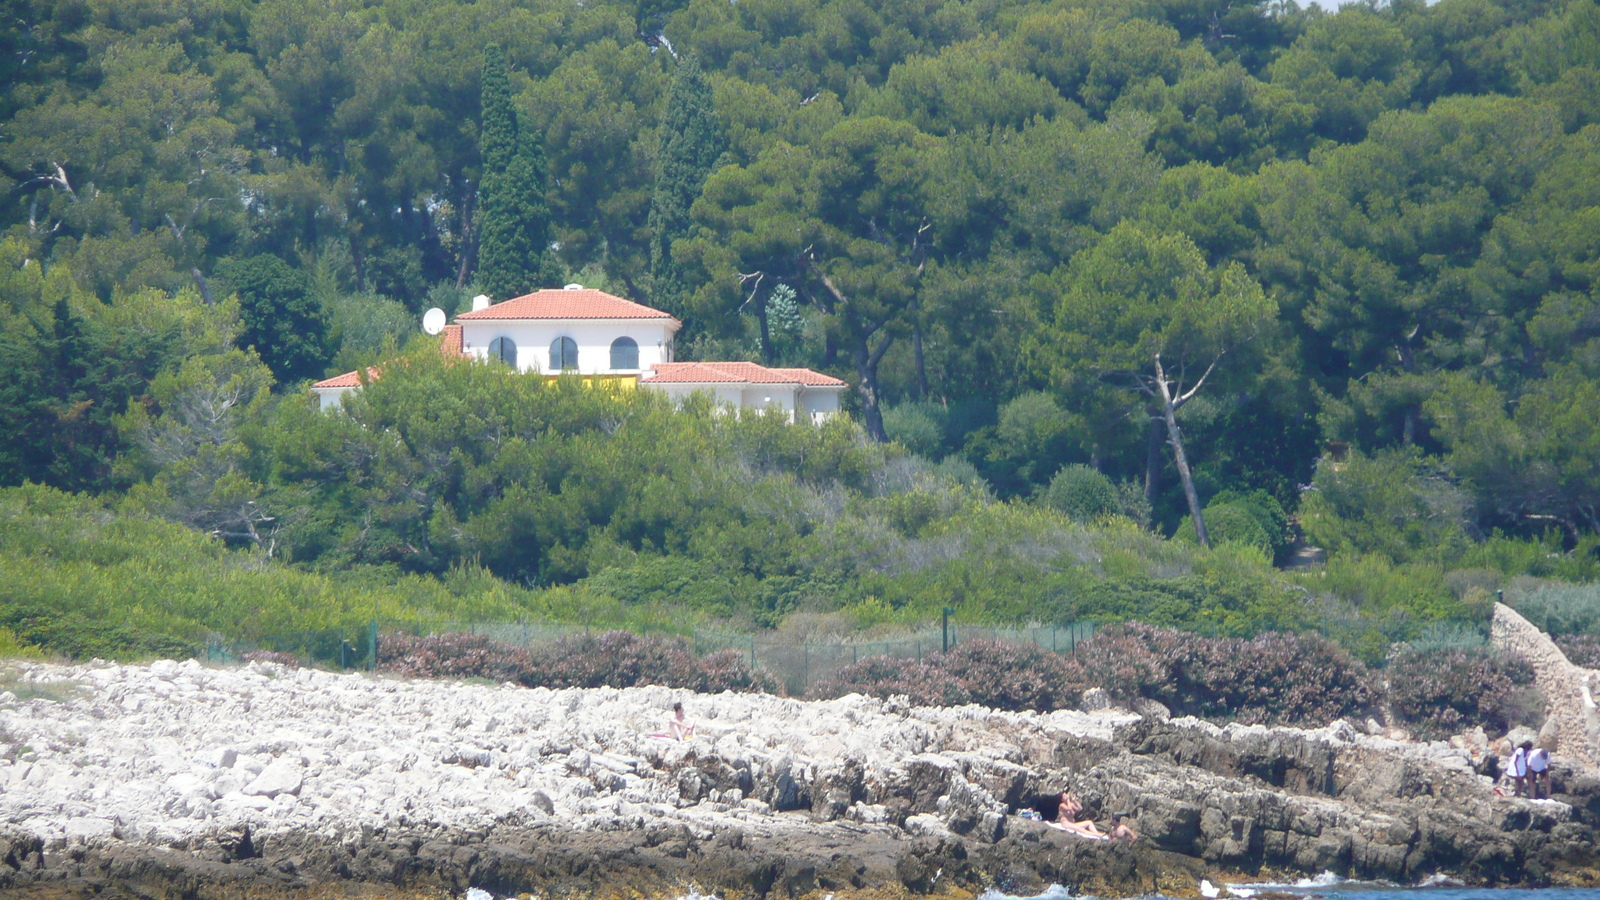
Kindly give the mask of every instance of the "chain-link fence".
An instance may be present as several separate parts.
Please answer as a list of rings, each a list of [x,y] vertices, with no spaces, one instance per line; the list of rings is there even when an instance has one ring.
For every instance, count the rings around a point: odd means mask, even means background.
[[[790,695],[799,696],[810,686],[834,676],[843,668],[873,657],[885,656],[922,661],[925,655],[937,653],[966,641],[983,640],[1035,645],[1058,652],[1073,652],[1078,644],[1094,634],[1094,624],[1086,622],[1069,625],[1017,628],[959,625],[955,623],[929,628],[890,640],[787,641],[750,634],[734,634],[696,631],[694,635],[694,649],[699,655],[726,648],[744,653],[752,664],[766,669],[782,682]]]
[[[1056,626],[1005,627],[968,625],[945,622],[889,639],[871,640],[846,639],[799,641],[758,634],[694,630],[688,633],[661,630],[658,635],[678,638],[698,656],[721,650],[738,650],[753,665],[770,671],[792,696],[803,695],[809,686],[835,676],[841,669],[870,658],[884,656],[918,660],[968,641],[981,640],[1033,645],[1056,652],[1070,653],[1095,633],[1095,623],[1085,622]],[[416,634],[473,634],[506,644],[532,648],[574,635],[602,631],[575,623],[520,621],[503,623],[461,622],[423,628],[413,625],[384,626],[374,621],[358,632],[342,630],[305,631],[246,641],[225,642],[216,637],[207,643],[207,659],[218,662],[236,662],[265,655],[290,656],[303,663],[343,669],[372,669],[377,663],[382,632],[404,631]]]
[[[291,657],[301,663],[344,669],[372,669],[376,667],[379,636],[379,623],[373,622],[358,630],[330,629],[293,632],[245,640],[225,641],[218,635],[209,636],[206,643],[207,661],[224,663],[245,661],[253,658],[284,659]]]

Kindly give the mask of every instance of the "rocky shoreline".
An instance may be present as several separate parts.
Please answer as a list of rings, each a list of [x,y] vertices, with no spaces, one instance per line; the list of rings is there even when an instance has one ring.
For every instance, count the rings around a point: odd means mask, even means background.
[[[971,895],[990,887],[1025,895],[1052,883],[1100,896],[1194,895],[1200,880],[1273,879],[1323,873],[1412,884],[1437,874],[1482,885],[1600,885],[1600,780],[1558,766],[1555,801],[1495,798],[1469,747],[1391,741],[1339,723],[1317,730],[1214,725],[1148,710],[1014,714],[973,707],[934,710],[856,696],[815,703],[758,695],[696,695],[656,688],[555,691],[328,673],[256,663],[231,669],[160,661],[149,666],[9,664],[8,691],[0,694],[0,890],[19,897],[458,896],[475,887],[499,897],[676,897],[694,889],[724,897]],[[1029,795],[1072,788],[1102,817],[1124,811],[1145,837],[1135,844],[1086,841],[1012,814]],[[658,737],[674,700],[682,700],[698,730],[687,742]]]

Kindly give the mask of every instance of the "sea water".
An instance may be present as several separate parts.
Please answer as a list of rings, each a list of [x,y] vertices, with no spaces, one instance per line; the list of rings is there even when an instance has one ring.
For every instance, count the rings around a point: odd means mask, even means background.
[[[1233,898],[1244,900],[1263,894],[1278,896],[1289,895],[1306,900],[1600,900],[1600,888],[1465,888],[1443,879],[1431,879],[1419,885],[1405,886],[1382,882],[1347,881],[1329,873],[1290,883],[1221,884],[1213,886],[1218,900]],[[978,900],[1087,900],[1086,896],[1073,894],[1062,886],[1052,885],[1041,894],[1022,898],[993,890],[984,893]]]
[[[1259,894],[1288,895],[1305,900],[1600,900],[1600,888],[1467,888],[1452,884],[1446,879],[1431,879],[1418,885],[1406,886],[1383,882],[1348,881],[1328,873],[1320,876],[1289,883],[1257,883],[1215,886],[1217,900],[1247,900]],[[1076,895],[1061,885],[1052,885],[1037,895],[1021,896],[1008,894],[992,889],[979,896],[978,900],[1091,900],[1090,895]],[[494,895],[478,889],[469,890],[462,900],[494,900]],[[719,900],[715,895],[692,891],[678,900]],[[1159,894],[1143,900],[1165,900]]]

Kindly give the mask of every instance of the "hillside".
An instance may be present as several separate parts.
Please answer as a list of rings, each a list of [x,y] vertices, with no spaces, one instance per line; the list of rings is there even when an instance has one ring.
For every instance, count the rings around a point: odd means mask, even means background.
[[[1328,12],[1291,3],[956,0],[863,4],[853,0],[613,0],[56,2],[4,0],[0,210],[0,625],[19,646],[82,657],[191,653],[208,641],[393,624],[425,630],[453,621],[542,618],[683,632],[695,626],[847,632],[954,617],[968,623],[1142,621],[1220,636],[1319,630],[1374,667],[1395,645],[1480,647],[1495,592],[1557,635],[1593,649],[1600,538],[1600,12],[1593,0],[1372,2]],[[678,316],[677,356],[811,368],[848,380],[847,418],[816,429],[441,361],[418,316],[568,282],[602,289]],[[316,413],[305,383],[373,364],[386,373],[341,413]],[[1305,547],[1321,548],[1326,565],[1280,569]]]

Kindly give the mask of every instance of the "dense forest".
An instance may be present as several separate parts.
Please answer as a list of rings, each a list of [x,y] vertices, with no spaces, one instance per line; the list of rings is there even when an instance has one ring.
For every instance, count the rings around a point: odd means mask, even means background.
[[[1318,629],[1375,663],[1393,642],[1480,628],[1495,589],[1560,631],[1600,633],[1600,501],[1600,8],[1593,0],[1350,3],[1334,14],[1286,0],[629,0],[0,0],[0,230],[0,623],[23,641],[73,653],[166,652],[208,630],[234,636],[363,621],[532,616],[774,627],[824,615],[855,626],[928,620],[948,605],[967,621],[1140,621],[1216,634]],[[807,366],[849,380],[849,418],[815,430],[440,360],[417,317],[572,281],[665,309],[684,320],[677,357]],[[372,364],[385,374],[337,414],[316,412],[306,382]],[[1297,542],[1327,551],[1325,566],[1282,570]]]

